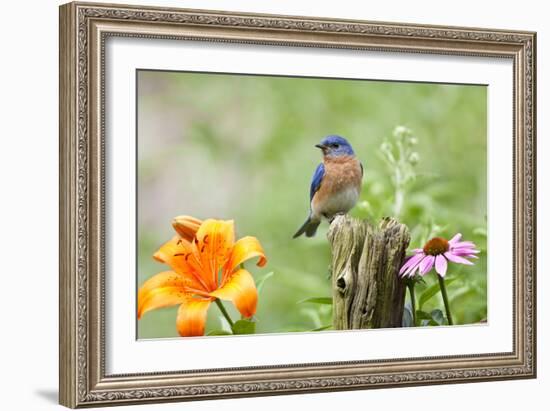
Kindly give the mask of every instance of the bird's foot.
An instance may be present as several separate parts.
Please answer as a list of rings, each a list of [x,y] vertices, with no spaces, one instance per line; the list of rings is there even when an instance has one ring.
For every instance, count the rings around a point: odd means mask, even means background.
[[[329,218],[328,217],[329,224],[333,224],[332,223],[336,217],[341,216],[343,216],[347,214],[347,212],[339,212],[333,215]]]

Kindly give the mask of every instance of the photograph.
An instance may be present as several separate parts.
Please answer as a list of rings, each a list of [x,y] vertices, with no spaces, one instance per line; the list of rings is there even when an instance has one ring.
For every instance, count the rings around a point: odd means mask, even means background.
[[[253,334],[320,332],[393,327],[484,326],[491,321],[487,308],[487,85],[282,76],[136,69],[136,289],[127,291],[136,296],[136,339],[212,337]],[[363,224],[373,240],[361,242],[359,268],[386,273],[365,291],[377,299],[373,312],[363,309],[364,320],[342,321],[342,316],[352,317],[359,300],[360,288],[342,290],[344,279],[335,277],[337,247],[357,247],[357,244],[336,244],[335,230],[343,224]],[[396,247],[391,236],[377,242],[377,235],[393,223],[405,233]],[[376,319],[381,309],[392,313],[392,322]],[[336,309],[335,297],[346,299],[346,310]]]
[[[377,390],[404,387],[415,396],[428,386],[493,381],[537,378],[537,27],[502,19],[484,24],[467,6],[460,17],[403,14],[402,18],[361,10],[345,15],[341,6],[316,13],[285,13],[285,8],[260,10],[245,6],[232,10],[212,10],[203,5],[126,5],[74,2],[59,6],[59,117],[59,192],[59,269],[58,304],[59,403],[70,408],[288,395],[358,390]],[[39,176],[32,167],[31,188]]]

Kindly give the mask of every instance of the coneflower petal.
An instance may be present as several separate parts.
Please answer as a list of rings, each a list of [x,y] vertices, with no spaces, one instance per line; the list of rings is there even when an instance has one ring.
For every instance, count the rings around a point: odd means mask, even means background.
[[[427,256],[423,254],[419,254],[420,257],[416,263],[412,265],[404,272],[403,276],[407,276],[412,277],[416,274],[415,273],[419,267],[419,266],[423,260],[423,259]]]
[[[435,261],[435,271],[441,275],[441,277],[445,277],[447,269],[447,262],[446,258],[442,255],[437,255]]]
[[[475,244],[473,242],[469,241],[464,241],[460,242],[456,242],[451,244],[452,249],[457,248],[462,248],[464,247],[475,248]]]
[[[462,237],[462,235],[461,233],[457,233],[455,236],[454,235],[450,241],[449,239],[449,244],[452,246],[459,242]]]
[[[399,274],[403,275],[407,269],[417,264],[421,261],[424,256],[423,254],[416,254],[414,255],[409,257],[405,263],[401,268]]]
[[[424,275],[432,269],[434,264],[435,258],[434,256],[429,255],[424,258],[419,266],[419,271],[420,275]]]
[[[473,265],[473,263],[465,258],[462,257],[454,254],[451,252],[447,252],[443,255],[450,261],[457,263],[468,265]]]
[[[466,257],[468,257],[468,258],[472,255],[474,255],[480,252],[479,250],[471,249],[453,249],[451,252],[455,255]]]

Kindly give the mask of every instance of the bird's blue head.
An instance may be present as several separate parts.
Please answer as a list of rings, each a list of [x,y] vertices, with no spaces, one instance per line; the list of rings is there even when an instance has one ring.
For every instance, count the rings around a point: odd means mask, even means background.
[[[315,145],[318,148],[322,150],[324,156],[334,157],[341,156],[353,156],[354,152],[351,146],[348,141],[344,138],[340,136],[336,135],[329,135],[323,139],[320,143]]]

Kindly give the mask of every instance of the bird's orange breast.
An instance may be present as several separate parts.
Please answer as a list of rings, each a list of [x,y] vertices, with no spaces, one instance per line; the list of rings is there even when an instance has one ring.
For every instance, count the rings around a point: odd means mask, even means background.
[[[338,192],[342,190],[346,189],[350,186],[355,186],[359,191],[361,187],[362,175],[361,165],[357,158],[353,156],[340,156],[332,158],[328,157],[324,159],[325,176],[324,177],[320,189],[325,185],[325,189],[330,193]]]

